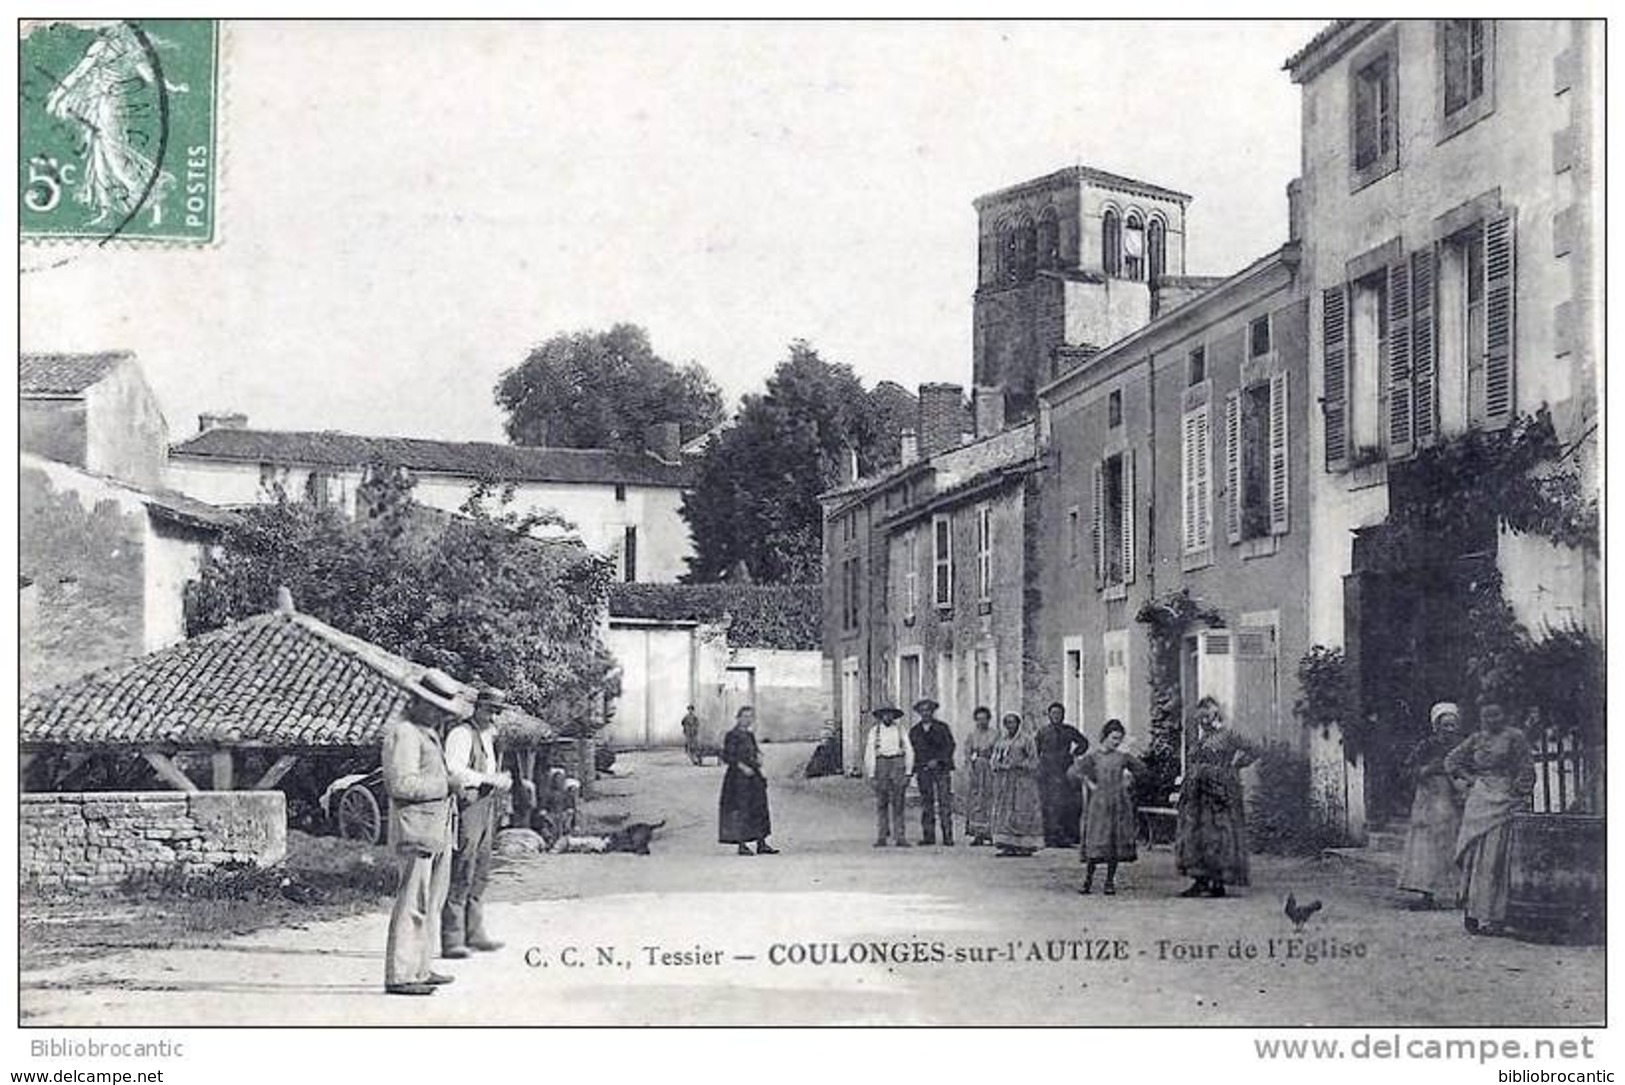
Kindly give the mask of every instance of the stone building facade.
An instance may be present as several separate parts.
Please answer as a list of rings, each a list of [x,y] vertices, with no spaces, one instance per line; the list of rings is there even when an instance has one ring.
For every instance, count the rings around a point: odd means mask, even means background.
[[[1299,246],[1292,242],[1113,345],[1040,390],[1046,442],[1034,575],[1042,605],[1029,620],[1035,627],[1032,703],[1059,701],[1088,734],[1115,717],[1139,740],[1148,737],[1158,693],[1172,692],[1187,711],[1203,694],[1218,697],[1237,732],[1259,743],[1282,742],[1307,753],[1307,738],[1292,716],[1296,663],[1307,647],[1308,520],[1306,515],[1307,315],[1299,277]],[[1183,592],[1215,619],[1183,630],[1171,690],[1153,690],[1155,644],[1138,617],[1144,607]],[[1335,750],[1323,757],[1341,790],[1341,755]]]
[[[115,351],[91,354],[23,354],[19,361],[19,447],[55,461],[79,467],[92,473],[148,488],[163,487],[169,434],[162,411],[133,354]]]
[[[279,494],[338,506],[353,514],[357,490],[370,463],[388,463],[408,468],[417,481],[412,499],[429,507],[456,513],[483,479],[513,485],[511,511],[522,514],[552,510],[564,517],[591,551],[615,559],[619,576],[624,582],[674,582],[687,571],[693,542],[680,512],[683,492],[693,483],[693,464],[683,462],[676,425],[652,426],[643,451],[522,447],[480,442],[453,442],[318,432],[252,430],[242,415],[203,415],[199,433],[170,449],[169,471],[175,487],[198,499],[229,507],[274,502]]]
[[[1457,577],[1445,569],[1385,568],[1382,528],[1410,478],[1417,453],[1470,430],[1497,431],[1545,407],[1590,493],[1597,482],[1600,350],[1602,23],[1585,20],[1335,21],[1287,63],[1302,92],[1304,273],[1311,302],[1310,397],[1326,406],[1310,415],[1312,566],[1310,631],[1313,642],[1346,649],[1360,688],[1359,712],[1385,734],[1415,730],[1433,700],[1469,699],[1459,638],[1427,629],[1427,612],[1447,610]],[[1482,537],[1459,540],[1449,566],[1500,574],[1505,596],[1531,631],[1577,625],[1600,631],[1600,570],[1593,556],[1497,528],[1489,511]],[[1369,766],[1387,814],[1397,814],[1403,796],[1380,786],[1395,766],[1385,761]]]
[[[172,645],[185,637],[185,589],[200,576],[203,561],[232,517],[221,510],[164,488],[168,433],[163,415],[133,356],[122,351],[97,354],[32,354],[19,359],[20,411],[18,496],[20,597],[19,678],[23,695],[102,667]]]

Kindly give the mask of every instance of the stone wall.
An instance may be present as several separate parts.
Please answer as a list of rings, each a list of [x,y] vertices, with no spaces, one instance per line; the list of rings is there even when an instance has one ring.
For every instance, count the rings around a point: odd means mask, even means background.
[[[19,573],[32,579],[35,598],[30,620],[20,630],[20,686],[23,694],[63,682],[95,669],[138,656],[146,650],[144,565],[149,515],[133,493],[61,465],[26,457],[19,473]]]
[[[144,792],[31,793],[20,796],[20,840],[19,873],[21,884],[38,888],[98,888],[114,886],[130,877],[175,872],[201,875],[229,862],[271,865],[285,857],[287,844],[285,796],[280,791],[180,792]]]

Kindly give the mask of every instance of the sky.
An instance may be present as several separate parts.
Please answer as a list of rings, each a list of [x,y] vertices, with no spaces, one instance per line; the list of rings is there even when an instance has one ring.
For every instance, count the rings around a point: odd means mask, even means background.
[[[798,337],[866,380],[970,382],[977,195],[1079,162],[1191,193],[1187,271],[1227,275],[1286,240],[1285,185],[1298,173],[1299,96],[1280,64],[1321,25],[1315,22],[421,23],[227,23],[223,38],[218,241],[205,249],[23,250],[21,341],[27,351],[130,349],[138,355],[178,441],[191,433],[202,410],[240,409],[253,426],[500,441],[502,419],[491,392],[501,373],[554,333],[640,323],[663,358],[703,363],[731,399],[758,388]]]

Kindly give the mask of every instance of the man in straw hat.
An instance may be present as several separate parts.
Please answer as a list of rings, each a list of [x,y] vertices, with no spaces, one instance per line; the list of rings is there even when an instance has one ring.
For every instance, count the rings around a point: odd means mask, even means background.
[[[390,839],[398,855],[399,875],[397,894],[389,923],[385,967],[385,991],[396,995],[428,995],[453,978],[432,972],[431,963],[439,938],[440,911],[449,887],[451,835],[454,812],[440,729],[450,719],[467,719],[473,709],[459,697],[461,686],[441,671],[430,669],[409,685],[412,697],[403,714],[390,722],[382,739],[383,779],[389,799]]]
[[[458,813],[455,847],[450,866],[450,887],[441,915],[440,956],[450,959],[466,958],[474,951],[495,951],[503,945],[489,936],[484,927],[483,898],[493,861],[497,824],[502,798],[511,788],[511,776],[501,771],[495,748],[496,718],[506,703],[506,693],[498,688],[482,687],[475,698],[473,718],[454,725],[444,740],[447,770]]]
[[[905,716],[901,709],[888,706],[874,709],[872,715],[877,721],[871,730],[865,748],[865,775],[870,779],[876,795],[877,836],[874,847],[885,847],[891,836],[896,847],[907,847],[904,819],[904,804],[909,777],[913,770],[913,749],[908,737],[897,722]]]
[[[922,698],[913,707],[920,720],[908,732],[914,755],[916,777],[921,798],[922,842],[927,845],[936,844],[939,820],[943,846],[953,846],[952,774],[956,748],[955,740],[948,724],[935,717],[939,704],[931,698]]]

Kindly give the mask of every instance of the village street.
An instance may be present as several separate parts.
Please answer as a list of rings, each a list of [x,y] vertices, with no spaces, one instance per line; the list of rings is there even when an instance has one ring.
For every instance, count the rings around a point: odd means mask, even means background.
[[[387,998],[379,990],[386,917],[382,911],[293,929],[267,930],[200,949],[131,951],[21,975],[22,1018],[29,1025],[736,1024],[750,1023],[1547,1025],[1601,1022],[1604,954],[1596,949],[1464,936],[1458,913],[1414,914],[1397,909],[1383,871],[1360,861],[1255,859],[1253,888],[1224,901],[1181,901],[1169,851],[1160,847],[1124,871],[1120,896],[1081,898],[1076,854],[1047,851],[1032,859],[996,859],[988,848],[873,849],[872,805],[859,780],[798,778],[810,747],[767,745],[777,856],[743,858],[714,843],[719,767],[691,767],[677,750],[622,756],[627,774],[606,780],[587,814],[666,822],[649,855],[564,855],[505,862],[492,892],[491,926],[509,945],[500,953],[445,965],[458,979],[431,999]],[[1296,945],[1281,906],[1287,890],[1325,902]],[[873,942],[887,945],[893,960],[875,962]],[[1188,959],[1190,945],[1208,947],[1213,959]]]

